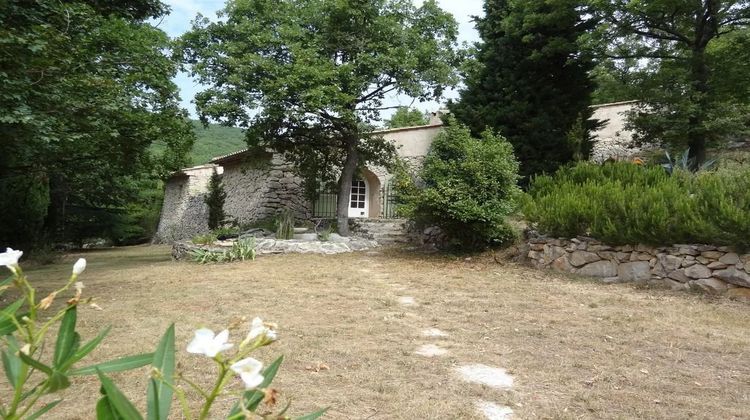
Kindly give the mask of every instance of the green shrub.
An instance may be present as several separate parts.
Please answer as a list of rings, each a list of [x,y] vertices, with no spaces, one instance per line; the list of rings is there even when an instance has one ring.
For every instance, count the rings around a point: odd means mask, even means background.
[[[214,243],[217,239],[217,235],[213,233],[206,233],[208,234],[203,234],[195,235],[191,240],[194,244],[203,245],[209,245]]]
[[[229,226],[224,226],[216,229],[213,229],[211,233],[218,238],[223,237],[234,235],[236,235],[240,233],[240,231],[239,227]]]
[[[730,245],[742,248],[750,246],[750,176],[750,170],[703,172],[695,174],[676,169],[671,176],[661,166],[645,167],[627,163],[610,163],[603,165],[581,163],[560,170],[552,176],[540,176],[533,180],[524,207],[524,215],[540,232],[554,236],[567,237],[585,235],[613,244],[632,244],[671,245],[677,243],[708,243],[718,245]]]
[[[515,237],[514,231],[505,218],[514,212],[520,191],[517,186],[518,176],[518,163],[513,154],[512,146],[504,138],[489,131],[484,132],[481,139],[472,138],[469,129],[453,122],[435,139],[416,180],[410,182],[405,174],[397,173],[394,186],[398,194],[399,213],[415,220],[419,225],[428,226],[432,225],[439,226],[450,239],[452,244],[474,249],[510,243]]]
[[[280,213],[277,217],[276,222],[276,239],[292,239],[294,234],[294,215],[290,210],[286,209]]]

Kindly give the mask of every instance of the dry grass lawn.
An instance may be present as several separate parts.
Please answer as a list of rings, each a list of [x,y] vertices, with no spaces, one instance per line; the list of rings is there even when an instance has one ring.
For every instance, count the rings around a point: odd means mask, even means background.
[[[723,299],[623,285],[605,285],[497,262],[490,257],[459,258],[391,250],[331,256],[309,255],[264,256],[253,262],[201,266],[193,263],[170,261],[168,248],[146,246],[85,253],[90,265],[82,277],[86,285],[85,294],[95,296],[103,311],[81,307],[79,322],[84,341],[106,325],[114,325],[110,335],[89,361],[101,361],[121,355],[152,351],[166,327],[176,321],[180,366],[186,375],[207,386],[214,375],[210,361],[183,351],[194,330],[203,325],[218,331],[241,317],[259,316],[278,323],[281,340],[258,355],[267,363],[280,353],[286,358],[275,384],[292,402],[293,415],[330,405],[329,419],[363,419],[482,418],[474,404],[481,399],[512,407],[516,418],[625,418],[726,419],[750,417],[750,304]],[[92,418],[99,385],[94,378],[76,378],[76,385],[50,418]],[[474,362],[507,369],[516,378],[513,390],[504,391],[461,381],[453,371],[456,367]],[[63,263],[29,271],[30,278],[46,292],[65,277],[77,255],[69,255]],[[121,388],[144,408],[148,368],[114,376]],[[413,354],[417,348],[430,342],[448,350],[448,355],[430,358]],[[432,326],[450,334],[443,338],[423,338],[419,332]],[[234,399],[228,394],[216,405],[215,418],[221,418]],[[398,302],[400,296],[413,296],[417,305],[405,306]],[[230,333],[237,341],[246,334],[245,326]],[[330,367],[317,372],[310,367]]]

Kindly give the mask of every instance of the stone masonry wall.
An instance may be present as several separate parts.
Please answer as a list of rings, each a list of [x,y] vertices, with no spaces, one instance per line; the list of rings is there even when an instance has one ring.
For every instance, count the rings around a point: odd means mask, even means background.
[[[241,223],[249,223],[274,216],[284,209],[289,209],[293,211],[296,218],[303,220],[309,218],[310,212],[310,201],[305,197],[301,178],[295,175],[291,166],[277,155],[264,155],[257,158],[245,160],[225,165],[222,182],[227,196],[224,209],[228,217],[236,220]]]
[[[208,231],[208,209],[204,201],[208,188],[208,184],[211,176],[216,169],[221,174],[221,168],[214,165],[204,165],[186,169],[168,180],[165,186],[165,194],[159,224],[154,239],[154,243],[170,243],[174,241],[190,238],[197,234]]]
[[[642,245],[610,246],[590,238],[580,237],[573,239],[558,239],[543,237],[533,237],[527,240],[529,249],[527,256],[536,268],[550,268],[558,271],[599,278],[608,283],[621,282],[643,282],[663,284],[675,289],[700,290],[715,294],[726,294],[735,296],[750,297],[750,254],[739,254],[726,247],[680,244],[669,247],[654,247]]]

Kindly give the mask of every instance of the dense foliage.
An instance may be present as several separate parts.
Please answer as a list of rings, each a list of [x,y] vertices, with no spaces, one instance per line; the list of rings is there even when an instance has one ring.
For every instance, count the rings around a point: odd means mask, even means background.
[[[424,113],[415,108],[402,106],[397,108],[393,115],[385,123],[385,127],[389,129],[405,127],[421,126],[428,123],[428,119]]]
[[[40,0],[35,2],[8,0],[0,8],[0,176],[0,195],[14,200],[3,200],[3,208],[17,206],[0,221],[0,244],[29,246],[43,241],[78,240],[96,225],[111,231],[127,203],[137,201],[141,182],[163,175],[183,165],[192,141],[192,133],[183,111],[178,107],[176,86],[169,80],[176,72],[176,64],[166,55],[170,45],[167,35],[145,21],[165,14],[166,7],[157,0],[134,0],[121,2]],[[153,154],[149,146],[158,141],[164,145],[161,153]]]
[[[309,182],[339,180],[337,212],[342,233],[348,229],[347,206],[352,177],[359,164],[387,164],[395,154],[393,146],[380,137],[369,134],[385,106],[383,102],[387,94],[403,94],[423,101],[440,97],[445,87],[457,81],[454,73],[457,24],[451,15],[440,9],[434,0],[427,0],[418,8],[410,2],[398,0],[324,0],[240,1],[230,0],[222,12],[224,18],[216,22],[197,18],[191,31],[183,36],[183,54],[193,73],[208,88],[197,95],[196,102],[201,116],[244,128],[249,146],[269,146],[286,155]]]
[[[508,141],[488,130],[479,138],[472,137],[469,128],[453,122],[434,141],[416,181],[409,182],[400,177],[395,184],[400,202],[399,211],[424,226],[439,226],[454,244],[474,249],[505,244],[513,240],[516,235],[505,219],[515,211],[519,190],[517,186],[518,176],[518,163],[514,157],[512,147]]]
[[[476,21],[482,42],[478,44],[475,59],[466,66],[465,87],[458,102],[448,106],[460,122],[469,126],[474,135],[478,135],[489,127],[510,140],[521,165],[521,174],[526,177],[536,173],[549,172],[579,156],[589,156],[591,142],[588,133],[596,124],[591,120],[590,98],[594,87],[589,72],[594,66],[592,55],[580,47],[580,40],[594,28],[595,24],[579,0],[546,1],[542,0],[486,0],[485,15]],[[580,120],[584,130],[577,130],[579,138],[569,141],[571,131]]]
[[[590,236],[611,244],[634,244],[671,245],[677,243],[701,243],[750,247],[750,176],[750,169],[692,173],[676,169],[671,175],[660,166],[644,167],[628,163],[610,163],[603,165],[582,163],[575,166],[562,169],[553,176],[541,176],[534,179],[529,192],[529,199],[524,211],[526,218],[542,233],[561,237]]]
[[[750,95],[750,79],[746,76],[750,70],[750,38],[747,31],[750,26],[750,1],[744,0],[681,1],[665,0],[598,0],[593,2],[595,14],[601,21],[599,36],[593,39],[606,58],[617,60],[600,69],[601,79],[607,83],[608,95],[620,95],[629,91],[633,96],[626,99],[639,99],[640,105],[630,116],[632,128],[636,130],[636,139],[646,142],[656,142],[682,148],[689,147],[698,164],[704,160],[707,148],[733,137],[750,133]],[[619,75],[621,81],[630,82],[630,87],[616,83]]]

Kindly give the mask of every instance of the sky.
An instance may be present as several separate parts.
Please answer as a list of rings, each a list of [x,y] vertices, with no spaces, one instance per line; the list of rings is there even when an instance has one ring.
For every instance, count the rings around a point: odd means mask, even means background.
[[[216,11],[222,8],[225,2],[221,0],[162,0],[172,8],[171,14],[154,23],[172,37],[178,37],[191,28],[190,23],[198,13],[211,19],[216,19]],[[459,24],[459,43],[465,42],[472,43],[479,39],[471,17],[483,14],[483,0],[437,0],[440,7],[454,15],[455,19]],[[188,75],[180,72],[174,80],[180,89],[182,102],[182,106],[189,111],[190,115],[195,119],[196,115],[195,106],[192,102],[196,93],[202,90],[201,86]],[[412,105],[422,111],[435,111],[440,107],[437,102],[413,103],[411,98],[403,96],[394,96],[388,97],[386,102],[387,106],[404,105]],[[454,98],[458,95],[456,91],[450,91],[446,94],[446,98]],[[385,111],[382,117],[387,117]],[[422,2],[416,0],[417,5]]]

